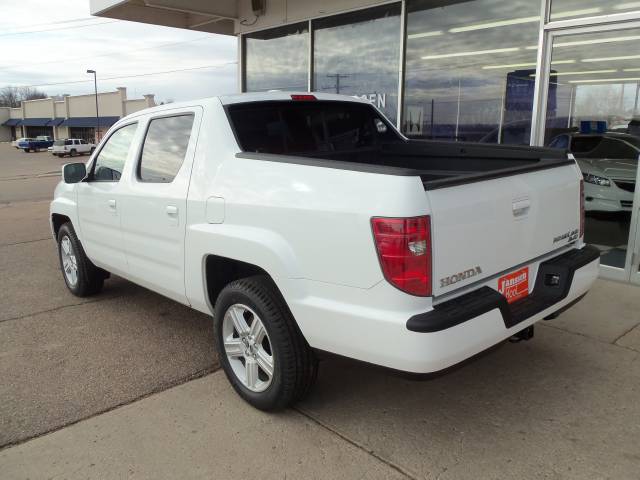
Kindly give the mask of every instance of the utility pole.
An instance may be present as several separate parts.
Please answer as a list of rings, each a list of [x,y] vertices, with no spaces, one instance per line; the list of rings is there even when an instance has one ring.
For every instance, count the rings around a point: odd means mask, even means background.
[[[337,73],[335,74],[331,74],[325,75],[329,78],[334,78],[336,87],[335,87],[337,95],[338,94],[340,94],[341,85],[340,84],[340,80],[343,78],[347,78],[351,75],[345,74],[341,74]],[[342,88],[348,88],[351,86],[344,86],[343,84]]]
[[[98,103],[97,80],[97,75],[95,70],[88,69],[86,72],[87,73],[93,74],[94,78],[95,106],[96,104],[96,122],[95,139],[95,143],[97,144],[99,140],[99,116]]]

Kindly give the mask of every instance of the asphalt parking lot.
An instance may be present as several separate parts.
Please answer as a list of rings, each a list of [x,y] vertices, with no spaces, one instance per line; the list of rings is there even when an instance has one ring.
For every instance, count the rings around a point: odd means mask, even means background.
[[[538,326],[533,341],[505,345],[444,376],[419,383],[346,360],[323,361],[318,383],[308,399],[293,410],[267,415],[242,404],[217,368],[209,318],[119,278],[111,278],[100,296],[80,300],[67,292],[59,272],[55,247],[47,224],[48,206],[63,161],[44,152],[25,154],[0,143],[0,459],[0,478],[247,478],[256,474],[263,478],[466,478],[638,479],[640,463],[640,289],[601,280],[585,300],[556,320]]]

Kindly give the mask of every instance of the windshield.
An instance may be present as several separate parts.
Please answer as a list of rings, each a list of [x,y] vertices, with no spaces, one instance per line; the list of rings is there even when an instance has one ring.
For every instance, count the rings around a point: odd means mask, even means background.
[[[375,146],[382,141],[397,141],[402,138],[392,129],[387,120],[370,105],[353,102],[327,101],[266,101],[231,105],[228,109],[229,115],[239,143],[243,151],[279,154],[311,154],[319,152],[332,152],[353,150]]]

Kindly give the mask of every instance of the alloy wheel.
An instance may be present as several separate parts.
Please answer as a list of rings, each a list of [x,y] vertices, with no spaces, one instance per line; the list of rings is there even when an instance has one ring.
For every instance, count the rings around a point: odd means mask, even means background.
[[[257,314],[248,306],[241,304],[234,304],[229,307],[225,313],[223,320],[222,331],[225,353],[234,374],[245,387],[254,392],[261,392],[267,389],[273,380],[275,361],[270,340],[264,324]]]
[[[78,281],[78,272],[77,259],[71,242],[68,236],[64,236],[60,243],[60,251],[64,274],[66,279],[70,286],[74,287]]]

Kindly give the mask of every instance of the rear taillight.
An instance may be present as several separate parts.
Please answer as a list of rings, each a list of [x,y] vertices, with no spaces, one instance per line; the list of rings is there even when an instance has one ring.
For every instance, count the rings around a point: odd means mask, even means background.
[[[579,236],[580,238],[584,237],[585,223],[585,209],[584,186],[584,181],[580,179],[580,223]]]
[[[401,290],[416,296],[430,296],[432,292],[431,271],[431,243],[430,216],[408,218],[390,218],[376,217],[371,220],[375,242],[382,270],[387,281]]]

